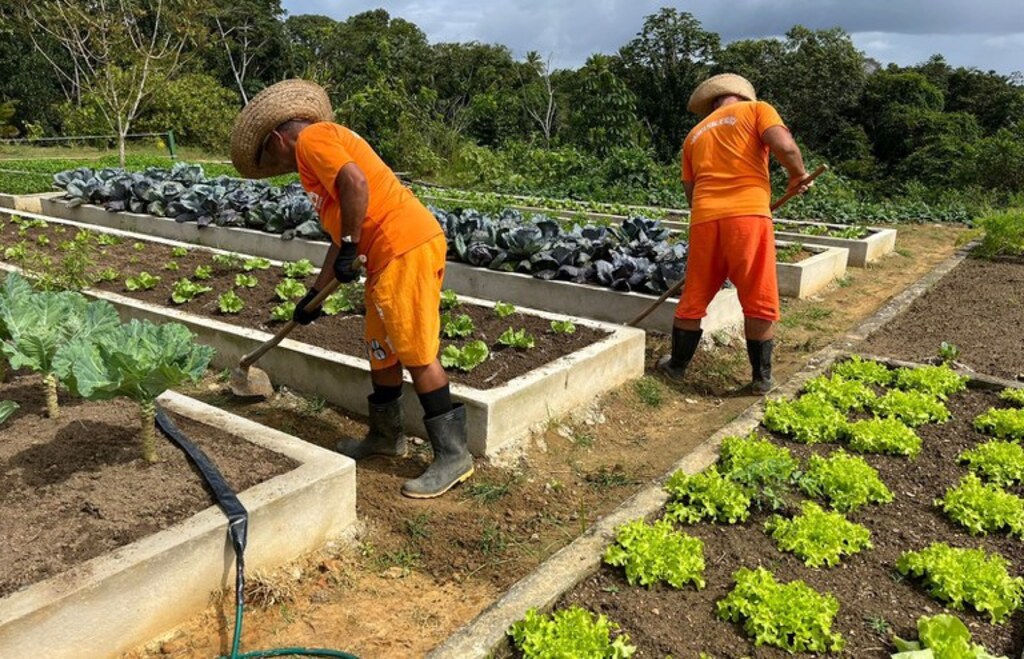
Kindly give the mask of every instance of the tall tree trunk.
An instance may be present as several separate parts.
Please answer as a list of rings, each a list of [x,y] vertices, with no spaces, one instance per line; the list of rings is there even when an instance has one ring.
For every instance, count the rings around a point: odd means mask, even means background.
[[[121,122],[119,121],[118,139],[119,151],[119,157],[120,167],[123,169],[126,163],[126,132],[121,127]]]
[[[44,378],[44,382],[46,389],[46,398],[47,416],[52,419],[59,418],[58,393],[58,381],[56,375],[52,374],[47,374]]]
[[[140,438],[143,458],[149,463],[153,463],[157,462],[155,422],[156,410],[155,401],[145,401],[140,403],[140,419],[141,423]]]

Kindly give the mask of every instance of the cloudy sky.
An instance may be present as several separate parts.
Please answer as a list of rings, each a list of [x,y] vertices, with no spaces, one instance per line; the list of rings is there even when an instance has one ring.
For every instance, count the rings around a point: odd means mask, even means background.
[[[579,66],[591,52],[614,52],[641,29],[643,17],[668,4],[694,14],[706,28],[720,33],[726,42],[737,39],[781,35],[796,22],[814,28],[841,27],[852,34],[856,46],[876,60],[906,65],[921,62],[937,51],[945,55],[950,63],[1006,73],[1024,70],[1024,0],[693,0],[673,4],[663,0],[400,0],[392,2],[365,0],[282,0],[288,14],[319,13],[338,19],[369,9],[381,7],[420,26],[432,42],[476,40],[507,45],[519,56],[532,49],[551,56],[555,66]]]

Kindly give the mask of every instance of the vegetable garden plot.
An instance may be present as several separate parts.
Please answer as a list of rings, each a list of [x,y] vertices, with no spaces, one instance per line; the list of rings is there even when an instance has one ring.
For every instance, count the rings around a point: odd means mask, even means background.
[[[812,380],[804,409],[790,410],[785,402],[774,403],[764,421],[785,434],[759,430],[760,438],[727,438],[718,465],[697,476],[676,475],[666,484],[671,498],[663,514],[681,540],[669,540],[662,531],[623,528],[605,556],[611,562],[560,599],[557,610],[577,606],[607,616],[604,629],[619,626],[609,637],[638,648],[636,657],[691,656],[752,656],[755,632],[764,643],[807,654],[841,649],[845,656],[886,657],[898,650],[892,638],[918,639],[918,619],[924,619],[922,640],[936,638],[928,629],[938,614],[947,612],[966,621],[972,640],[995,655],[1018,656],[1024,644],[1019,632],[1024,621],[1024,579],[1020,578],[1018,520],[1024,520],[1024,491],[1019,480],[980,467],[1008,461],[1009,452],[981,450],[997,442],[994,426],[985,425],[992,408],[1020,417],[1020,429],[1004,420],[1003,432],[1024,432],[1024,412],[1014,395],[962,389],[963,379],[935,367],[893,378],[887,367],[853,362],[834,369],[846,378]],[[861,388],[857,379],[883,375],[889,387],[946,397],[951,420],[903,428],[846,426],[846,420],[869,419],[883,388],[873,384]],[[761,646],[755,656],[788,656],[784,650]],[[920,450],[905,436],[908,432],[920,438]],[[840,418],[838,438],[823,433],[837,427]]]

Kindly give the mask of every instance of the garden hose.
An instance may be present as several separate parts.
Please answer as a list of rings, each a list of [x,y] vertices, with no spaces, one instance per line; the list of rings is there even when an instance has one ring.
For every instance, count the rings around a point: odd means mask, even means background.
[[[187,438],[164,411],[157,406],[156,422],[161,431],[183,451],[195,465],[212,492],[218,504],[228,519],[228,531],[236,559],[236,578],[235,591],[236,609],[233,641],[230,655],[223,655],[218,659],[256,659],[266,657],[299,656],[320,657],[331,657],[345,659],[358,659],[355,655],[337,650],[295,647],[264,650],[241,653],[240,648],[244,611],[244,554],[247,538],[248,513],[236,494],[207,455]]]

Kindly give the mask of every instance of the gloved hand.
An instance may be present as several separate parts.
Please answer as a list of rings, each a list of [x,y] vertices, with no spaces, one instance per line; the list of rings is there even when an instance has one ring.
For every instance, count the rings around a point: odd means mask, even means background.
[[[343,242],[334,265],[334,273],[337,280],[343,283],[350,283],[358,279],[360,273],[358,268],[353,267],[358,255],[358,243],[350,242]]]
[[[320,293],[317,289],[311,288],[305,296],[300,301],[296,303],[293,313],[292,320],[301,325],[307,325],[324,315],[322,305],[314,309],[306,309],[307,305]]]

